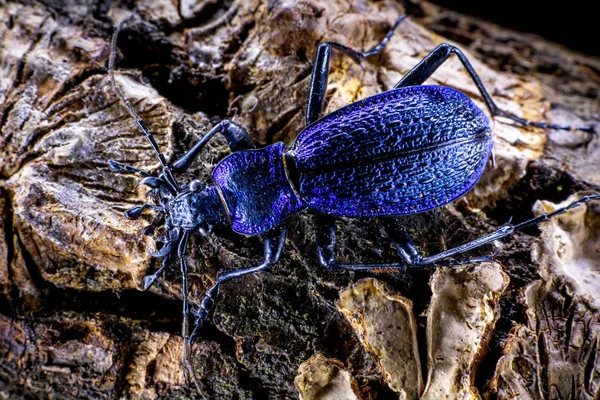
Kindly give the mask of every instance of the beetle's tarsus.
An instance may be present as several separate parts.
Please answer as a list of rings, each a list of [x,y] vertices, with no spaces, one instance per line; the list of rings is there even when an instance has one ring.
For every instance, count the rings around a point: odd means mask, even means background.
[[[214,309],[216,302],[216,298],[218,295],[220,287],[220,283],[217,283],[210,288],[205,295],[196,314],[196,318],[195,322],[194,327],[189,337],[188,343],[192,345],[195,341],[197,334],[204,324],[210,313]]]

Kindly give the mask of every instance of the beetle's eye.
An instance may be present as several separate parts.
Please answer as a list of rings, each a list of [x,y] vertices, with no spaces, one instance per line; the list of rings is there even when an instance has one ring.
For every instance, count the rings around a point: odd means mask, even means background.
[[[212,225],[208,224],[204,226],[199,228],[199,232],[202,233],[200,234],[206,237],[210,235],[212,231],[213,227]]]
[[[190,184],[190,190],[194,192],[199,192],[203,190],[205,186],[205,184],[199,180],[192,180]]]

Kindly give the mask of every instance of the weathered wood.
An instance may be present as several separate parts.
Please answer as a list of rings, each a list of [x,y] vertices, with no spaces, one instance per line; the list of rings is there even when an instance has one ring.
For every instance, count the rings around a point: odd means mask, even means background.
[[[143,201],[144,193],[133,178],[109,173],[108,158],[155,172],[159,162],[112,91],[106,69],[112,24],[131,14],[136,15],[119,37],[120,60],[116,79],[171,161],[180,155],[218,120],[227,117],[247,127],[257,143],[291,142],[304,125],[305,105],[312,63],[318,43],[328,40],[368,49],[380,41],[401,11],[412,16],[400,26],[383,54],[358,66],[342,56],[333,57],[327,111],[387,89],[438,44],[451,39],[465,50],[499,106],[527,118],[577,125],[599,124],[600,61],[531,36],[517,33],[425,3],[366,2],[345,0],[205,1],[142,0],[131,7],[124,3],[0,2],[0,393],[3,397],[114,398],[172,398],[179,395],[198,396],[192,383],[186,382],[181,364],[181,282],[176,265],[148,293],[142,290],[142,276],[158,267],[147,255],[156,245],[140,231],[158,218],[149,213],[143,222],[125,220],[122,211]],[[435,388],[472,396],[507,398],[527,392],[530,398],[594,398],[597,392],[598,346],[596,293],[600,259],[597,202],[542,228],[542,237],[534,230],[518,234],[499,251],[496,259],[511,282],[489,288],[476,279],[481,270],[420,270],[394,276],[377,275],[389,290],[389,299],[406,298],[412,301],[421,358],[428,356],[427,341],[443,337],[445,326],[431,317],[453,299],[441,283],[467,276],[480,290],[459,300],[487,314],[479,319],[471,315],[452,329],[472,333],[474,348],[443,342],[448,356],[461,361],[446,385],[436,379]],[[323,272],[316,260],[311,215],[293,219],[283,259],[270,271],[224,285],[213,321],[192,349],[192,366],[207,398],[298,398],[294,382],[302,382],[304,399],[319,388],[307,381],[317,353],[345,375],[339,386],[362,399],[373,399],[416,390],[401,390],[391,371],[336,307],[341,292],[368,274]],[[475,237],[505,222],[512,214],[517,221],[530,217],[535,199],[558,201],[581,189],[600,189],[600,140],[585,133],[519,128],[498,118],[494,126],[497,168],[488,168],[480,183],[466,198],[435,212],[398,220],[339,220],[340,260],[368,262],[397,259],[387,239],[381,236],[380,224],[397,223],[408,229],[424,252],[432,252]],[[189,246],[191,299],[196,305],[220,269],[254,265],[261,255],[260,240],[222,232],[220,236],[193,239]],[[456,59],[436,72],[430,83],[447,85],[465,92],[481,105],[476,89]],[[185,177],[208,178],[212,166],[229,151],[218,138]],[[444,374],[439,357],[423,368],[423,379]],[[554,244],[558,228],[569,233]],[[481,321],[483,325],[469,328],[469,321]]]

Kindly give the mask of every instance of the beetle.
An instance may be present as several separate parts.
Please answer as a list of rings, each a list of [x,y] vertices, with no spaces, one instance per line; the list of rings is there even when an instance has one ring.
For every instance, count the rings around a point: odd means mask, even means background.
[[[593,127],[572,127],[525,120],[498,108],[465,55],[455,46],[445,43],[438,46],[411,70],[390,90],[348,105],[325,116],[321,116],[325,99],[331,50],[340,51],[357,62],[381,52],[405,17],[400,16],[384,39],[371,50],[363,52],[335,42],[322,43],[318,48],[311,77],[306,115],[306,128],[299,133],[293,145],[286,149],[281,142],[258,149],[245,128],[227,119],[218,123],[196,144],[172,164],[168,164],[152,135],[114,81],[114,69],[117,37],[123,22],[115,27],[109,61],[109,74],[115,92],[150,143],[162,167],[161,173],[156,176],[114,160],[109,161],[112,172],[136,174],[142,177],[140,184],[149,186],[155,202],[134,207],[125,212],[126,218],[137,219],[147,207],[164,214],[167,237],[157,239],[164,244],[152,257],[162,258],[162,265],[155,273],[144,278],[144,286],[147,290],[163,273],[173,258],[178,258],[183,278],[184,341],[191,345],[214,308],[221,285],[228,281],[267,269],[279,260],[286,238],[286,219],[304,210],[317,213],[317,244],[319,263],[327,269],[360,271],[395,272],[417,267],[458,265],[489,260],[489,257],[454,259],[458,255],[512,234],[516,230],[542,222],[600,196],[596,193],[585,196],[560,209],[517,224],[507,224],[492,232],[454,248],[429,256],[422,256],[407,233],[399,232],[393,239],[402,262],[373,264],[348,264],[335,262],[335,217],[365,218],[416,214],[442,206],[459,198],[469,191],[480,178],[491,155],[493,142],[490,119],[466,94],[445,86],[427,86],[422,84],[451,56],[456,55],[475,84],[492,117],[501,116],[524,126],[566,130],[576,129],[594,133]],[[193,331],[188,335],[188,318],[189,312],[186,249],[189,236],[197,232],[207,237],[215,227],[228,228],[242,235],[263,237],[264,258],[262,263],[253,267],[220,271],[195,312]],[[232,153],[217,164],[213,171],[211,185],[195,179],[181,186],[173,174],[185,172],[217,132],[225,136]]]

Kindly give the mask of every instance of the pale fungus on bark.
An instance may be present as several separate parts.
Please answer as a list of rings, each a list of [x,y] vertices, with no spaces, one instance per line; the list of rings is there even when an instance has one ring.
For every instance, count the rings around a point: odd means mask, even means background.
[[[382,282],[369,278],[360,281],[340,294],[339,308],[350,322],[356,334],[367,350],[378,362],[386,383],[403,399],[479,398],[477,390],[473,386],[478,364],[486,349],[491,332],[498,317],[496,310],[500,296],[508,284],[508,278],[497,263],[485,263],[473,267],[437,270],[433,275],[430,283],[433,294],[427,313],[426,346],[427,363],[425,380],[422,376],[417,327],[410,300],[389,291]]]
[[[297,389],[301,400],[317,399],[326,400],[363,400],[355,380],[348,371],[343,368],[343,364],[339,360],[329,359],[319,355],[315,355],[299,366],[298,375],[295,379],[295,385]]]
[[[417,398],[423,390],[423,380],[421,374],[421,365],[417,340],[417,328],[411,301],[401,296],[390,293],[383,283],[371,278],[365,278],[340,294],[340,300],[337,306],[350,322],[363,346],[377,359],[388,384],[402,399],[412,399]]]

